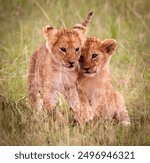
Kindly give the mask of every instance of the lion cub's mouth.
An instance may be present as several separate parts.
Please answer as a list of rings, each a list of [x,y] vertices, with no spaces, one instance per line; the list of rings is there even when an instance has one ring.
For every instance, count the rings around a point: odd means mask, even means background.
[[[70,71],[74,71],[76,68],[76,66],[70,66],[72,65],[68,66],[63,65],[63,68],[64,66],[65,70]]]
[[[84,72],[84,76],[91,77],[93,77],[96,73],[96,71],[88,72],[90,71],[84,71],[83,74]]]

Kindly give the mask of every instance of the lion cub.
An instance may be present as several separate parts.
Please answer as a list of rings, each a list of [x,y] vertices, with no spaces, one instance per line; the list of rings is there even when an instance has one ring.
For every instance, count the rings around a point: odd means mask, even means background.
[[[105,119],[111,120],[114,118],[116,119],[123,124],[127,125],[130,124],[130,119],[124,103],[124,99],[122,95],[112,87],[110,79],[109,62],[111,57],[115,50],[116,46],[116,41],[112,39],[107,39],[102,41],[99,39],[95,37],[89,37],[85,42],[82,50],[82,54],[80,60],[81,71],[78,79],[79,85],[82,90],[85,94],[93,111],[94,115],[94,118],[99,118],[103,117]]]
[[[61,95],[67,101],[70,107],[74,110],[79,109],[80,105],[76,84],[77,84],[78,70],[78,61],[80,57],[81,53],[82,44],[87,27],[91,20],[92,16],[92,11],[87,17],[83,23],[75,25],[73,29],[64,29],[58,30],[52,27],[48,26],[43,28],[44,37],[46,38],[46,42],[34,52],[30,61],[29,70],[28,80],[29,96],[32,104],[34,108],[40,109],[43,107],[47,109],[50,113],[54,108],[58,102],[58,99]]]

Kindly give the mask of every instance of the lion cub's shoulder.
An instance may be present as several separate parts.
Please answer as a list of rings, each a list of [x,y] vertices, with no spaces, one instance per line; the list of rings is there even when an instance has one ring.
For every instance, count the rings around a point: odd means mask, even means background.
[[[31,60],[34,59],[39,59],[48,53],[48,49],[46,47],[45,43],[42,43],[34,52],[32,56]]]

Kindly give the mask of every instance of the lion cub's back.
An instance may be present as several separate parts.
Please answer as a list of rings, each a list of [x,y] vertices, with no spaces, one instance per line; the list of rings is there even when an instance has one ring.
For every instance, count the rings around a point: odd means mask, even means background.
[[[37,48],[31,57],[29,65],[28,80],[28,84],[30,88],[30,84],[35,80],[35,77],[36,79],[38,75],[39,77],[42,67],[43,69],[44,63],[44,61],[46,57],[48,51],[45,44],[43,44],[38,48]]]

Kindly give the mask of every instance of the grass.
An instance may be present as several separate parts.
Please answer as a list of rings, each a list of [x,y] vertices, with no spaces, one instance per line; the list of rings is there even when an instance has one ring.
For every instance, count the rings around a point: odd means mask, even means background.
[[[106,1],[100,0],[88,0],[77,0],[73,1],[69,0],[58,1],[52,0],[41,1],[37,0],[32,1],[28,0],[10,0],[4,1],[0,0],[0,88],[0,145],[150,145],[150,56],[150,50],[149,46],[150,40],[150,13],[149,8],[150,4],[149,0],[139,0],[133,1],[127,0],[123,1],[117,0],[110,0]],[[109,38],[113,38],[117,40],[118,44],[117,50],[111,61],[111,69],[114,87],[120,91],[124,95],[131,119],[132,125],[127,128],[115,123],[110,123],[101,121],[94,124],[85,124],[82,128],[69,122],[70,112],[66,110],[65,115],[67,119],[67,123],[62,123],[52,117],[44,112],[39,113],[34,111],[31,107],[28,99],[26,83],[28,68],[28,63],[33,51],[38,47],[40,43],[44,41],[41,30],[44,25],[49,24],[59,28],[71,28],[77,23],[81,22],[87,13],[94,10],[94,17],[89,29],[88,36],[95,35],[102,39]],[[63,108],[67,106],[61,105]]]

